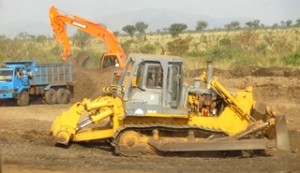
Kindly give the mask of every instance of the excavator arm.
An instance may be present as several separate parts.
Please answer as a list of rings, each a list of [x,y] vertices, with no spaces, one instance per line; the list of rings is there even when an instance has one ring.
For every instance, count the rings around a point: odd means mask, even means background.
[[[107,48],[107,52],[105,53],[103,57],[107,55],[112,56],[116,56],[119,63],[119,68],[123,68],[125,61],[125,53],[112,31],[111,31],[101,24],[97,24],[89,20],[79,16],[67,14],[60,11],[52,5],[49,10],[49,15],[50,21],[55,37],[56,41],[64,47],[64,50],[61,55],[62,59],[66,61],[68,56],[71,55],[71,47],[67,33],[66,24],[73,26],[91,35],[96,37],[100,40],[104,42]],[[102,68],[102,62],[101,65]]]

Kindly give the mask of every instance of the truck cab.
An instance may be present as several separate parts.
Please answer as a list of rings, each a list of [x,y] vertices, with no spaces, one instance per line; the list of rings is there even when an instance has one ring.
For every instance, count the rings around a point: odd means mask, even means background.
[[[0,99],[17,99],[17,102],[19,105],[28,104],[29,100],[28,90],[30,87],[30,76],[29,76],[31,69],[35,62],[31,61],[23,61],[21,62],[5,62],[6,66],[5,67],[0,69]]]

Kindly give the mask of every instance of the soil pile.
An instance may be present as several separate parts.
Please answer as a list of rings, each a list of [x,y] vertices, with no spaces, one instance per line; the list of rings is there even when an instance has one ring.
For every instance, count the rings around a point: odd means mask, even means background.
[[[103,94],[102,89],[104,87],[110,86],[112,80],[113,72],[119,70],[115,68],[101,69],[89,69],[80,67],[76,69],[78,70],[74,70],[74,75],[73,73],[74,79],[74,93],[73,102],[81,101],[83,98],[87,98],[94,99],[100,96]]]
[[[101,69],[97,68],[97,65],[93,64],[91,68],[87,66],[92,62],[89,62],[89,57],[88,53],[84,52],[80,52],[75,56],[68,59],[68,60],[72,65],[73,69],[74,91],[72,102],[75,102],[82,101],[83,98],[94,99],[102,95],[103,94],[102,89],[104,87],[110,86],[112,80],[113,72],[119,70],[118,68],[112,67]]]

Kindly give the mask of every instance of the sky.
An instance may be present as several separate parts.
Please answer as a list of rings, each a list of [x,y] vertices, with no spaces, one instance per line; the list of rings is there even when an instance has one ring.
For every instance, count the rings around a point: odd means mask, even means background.
[[[14,36],[21,32],[27,32],[34,35],[43,34],[48,35],[52,33],[48,16],[48,8],[53,5],[62,11],[72,14],[77,14],[93,21],[103,23],[98,20],[112,15],[128,13],[135,11],[146,9],[162,9],[175,11],[180,13],[184,13],[209,17],[207,18],[218,19],[226,18],[235,19],[243,18],[252,19],[258,19],[263,23],[267,25],[271,25],[275,23],[280,23],[280,21],[292,20],[294,21],[300,18],[300,0],[104,0],[22,0],[0,0],[0,35]],[[116,23],[121,22],[114,18],[114,21],[110,22],[111,27],[117,30],[121,31],[121,28],[114,28],[114,22]]]

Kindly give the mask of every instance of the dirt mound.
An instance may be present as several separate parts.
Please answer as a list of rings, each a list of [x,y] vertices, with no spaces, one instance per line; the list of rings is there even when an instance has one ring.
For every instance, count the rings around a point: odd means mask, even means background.
[[[299,77],[300,75],[300,69],[287,68],[283,67],[271,67],[267,68],[263,67],[246,67],[242,68],[239,68],[227,70],[222,69],[214,68],[214,75],[217,76],[221,76],[224,78],[235,78],[251,76],[258,77],[276,76],[289,77]],[[186,75],[186,77],[195,77],[199,76],[202,72],[207,70],[204,68],[198,68],[200,69],[192,70],[187,70]]]
[[[207,69],[205,68],[198,68],[200,69],[190,70],[186,70],[185,72],[185,76],[187,79],[197,77],[199,77],[200,74],[205,71],[206,73]],[[230,70],[226,70],[215,68],[214,69],[214,75],[217,76],[221,76],[225,78],[229,78],[232,77],[232,74]]]
[[[267,68],[261,67],[246,67],[242,68],[239,68],[230,70],[229,73],[233,76],[237,77],[254,76],[258,77],[259,76],[276,76],[291,77],[295,77],[300,75],[300,70],[298,69],[287,68],[281,67],[271,67]]]
[[[93,99],[99,97],[102,93],[103,95],[102,89],[103,87],[110,86],[112,80],[113,72],[119,70],[115,68],[99,69],[89,69],[82,67],[77,67],[77,70],[75,70],[73,75],[74,77],[74,94],[73,101],[75,102],[80,101],[84,98],[89,98]]]

